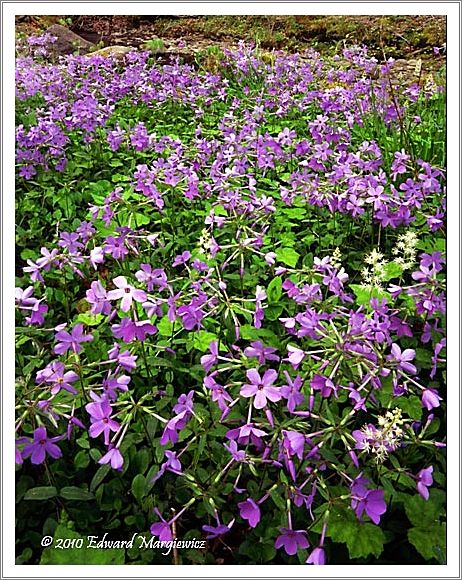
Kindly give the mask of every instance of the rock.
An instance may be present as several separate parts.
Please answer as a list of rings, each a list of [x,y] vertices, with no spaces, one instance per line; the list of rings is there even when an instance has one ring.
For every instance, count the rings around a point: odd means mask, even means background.
[[[61,55],[74,54],[72,53],[84,54],[88,53],[95,45],[88,41],[61,25],[57,24],[54,24],[48,28],[46,32],[58,38],[57,39],[53,46],[56,54]]]
[[[92,56],[99,55],[105,57],[111,56],[119,60],[123,60],[127,54],[136,50],[132,47],[128,47],[124,46],[115,45],[113,46],[109,46],[95,51],[86,56]]]

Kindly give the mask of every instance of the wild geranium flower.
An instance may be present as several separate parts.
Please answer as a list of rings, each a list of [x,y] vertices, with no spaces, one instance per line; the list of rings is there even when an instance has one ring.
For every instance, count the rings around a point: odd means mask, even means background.
[[[68,350],[72,350],[75,353],[80,353],[82,349],[81,345],[82,343],[92,341],[94,337],[90,334],[83,334],[83,324],[79,323],[72,329],[71,333],[64,330],[61,330],[56,333],[55,338],[58,342],[53,349],[56,354],[65,354]]]
[[[433,479],[432,475],[433,471],[433,466],[428,466],[430,467],[420,470],[417,476],[417,491],[425,500],[429,500],[429,492],[428,488],[433,484]]]
[[[273,402],[279,401],[282,397],[280,391],[280,387],[276,387],[272,386],[277,378],[277,372],[272,369],[267,370],[262,378],[256,369],[249,369],[246,374],[248,379],[250,380],[250,384],[243,384],[239,394],[245,397],[250,397],[254,396],[253,406],[257,409],[263,409],[267,404],[267,399]]]
[[[108,400],[103,400],[100,402],[95,402],[89,403],[84,407],[90,415],[92,423],[89,430],[90,437],[94,438],[98,437],[101,433],[104,433],[104,440],[106,445],[109,445],[109,437],[111,431],[116,432],[121,428],[118,422],[111,418],[112,412],[113,411],[111,405]]]
[[[135,288],[129,284],[124,276],[118,276],[113,281],[114,285],[117,286],[117,290],[112,290],[108,292],[107,296],[109,300],[114,300],[121,299],[121,303],[120,307],[123,312],[128,312],[134,299],[138,302],[144,302],[147,300],[147,296],[145,292]]]
[[[384,491],[379,489],[373,490],[368,490],[367,488],[369,481],[365,478],[359,475],[353,482],[350,487],[351,495],[351,506],[360,520],[365,512],[377,526],[380,522],[380,518],[386,511],[386,503],[384,499]]]
[[[59,447],[54,442],[61,440],[63,436],[58,436],[49,438],[45,427],[39,427],[34,431],[33,440],[31,444],[25,446],[22,452],[22,457],[26,458],[30,456],[32,464],[41,464],[45,460],[46,454],[50,455],[52,458],[57,459],[63,456]]]
[[[237,504],[240,510],[240,517],[248,521],[250,527],[255,528],[258,524],[260,520],[261,516],[260,509],[258,505],[251,497],[246,500]]]
[[[42,380],[52,385],[51,394],[54,395],[58,393],[62,388],[75,395],[79,392],[70,384],[79,378],[75,372],[71,371],[65,372],[65,365],[59,361],[53,361],[50,365],[39,374],[37,374],[37,382],[42,382]]]
[[[309,542],[306,536],[306,532],[303,530],[293,530],[289,528],[281,527],[280,530],[281,534],[276,538],[275,544],[275,548],[279,549],[279,548],[283,547],[285,551],[288,555],[295,555],[299,549],[305,549],[309,547]]]
[[[124,460],[122,455],[120,451],[117,447],[113,447],[104,455],[98,460],[98,464],[106,464],[110,463],[112,468],[117,470],[121,470],[123,466]]]

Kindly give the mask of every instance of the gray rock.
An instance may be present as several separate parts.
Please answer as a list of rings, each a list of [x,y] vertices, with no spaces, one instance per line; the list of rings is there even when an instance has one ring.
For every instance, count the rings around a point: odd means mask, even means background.
[[[80,54],[87,54],[95,45],[88,41],[61,25],[57,24],[54,24],[48,28],[46,32],[58,38],[52,47],[56,55],[65,55],[77,53]]]
[[[92,56],[99,55],[105,57],[113,57],[117,60],[123,60],[127,54],[136,50],[132,47],[129,47],[117,45],[112,45],[114,46],[109,46],[95,51],[87,55]]]

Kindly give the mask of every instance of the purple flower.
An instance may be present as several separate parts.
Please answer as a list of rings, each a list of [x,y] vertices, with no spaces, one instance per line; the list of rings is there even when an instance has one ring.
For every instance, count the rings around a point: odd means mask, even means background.
[[[143,263],[141,266],[141,270],[137,271],[135,275],[138,281],[143,282],[147,285],[147,289],[150,293],[156,285],[160,291],[168,287],[167,277],[163,269],[152,269],[151,265]]]
[[[289,361],[294,369],[297,369],[300,364],[305,356],[305,352],[302,350],[297,348],[290,345],[288,345],[287,348],[289,355],[287,360]]]
[[[83,324],[79,323],[72,329],[71,333],[61,330],[55,335],[55,339],[60,342],[54,346],[54,352],[57,354],[65,354],[68,350],[72,350],[75,353],[80,353],[82,349],[81,343],[94,340],[92,334],[83,334]]]
[[[161,520],[161,522],[152,524],[150,530],[152,535],[158,536],[160,541],[171,541],[173,537],[170,525],[162,516],[157,508],[155,508],[154,511],[158,516]]]
[[[433,479],[432,475],[433,471],[433,466],[428,466],[430,467],[420,470],[417,476],[417,491],[425,500],[429,500],[429,492],[428,487],[433,484]]]
[[[391,347],[391,354],[387,356],[387,360],[392,361],[397,363],[397,368],[410,373],[414,375],[417,371],[415,366],[409,362],[414,359],[416,354],[415,350],[411,349],[406,349],[402,352],[400,347],[394,342]]]
[[[302,403],[305,397],[299,392],[303,383],[301,376],[297,375],[293,381],[287,371],[284,371],[286,378],[288,384],[281,387],[281,394],[287,401],[287,407],[290,413],[294,411],[298,404]]]
[[[328,378],[318,374],[316,374],[311,381],[310,384],[313,389],[320,391],[322,397],[326,398],[330,397],[333,392],[336,393],[337,389],[336,385]]]
[[[181,254],[176,256],[172,264],[172,267],[174,267],[185,264],[190,258],[191,257],[191,253],[189,251],[185,251]]]
[[[101,433],[104,433],[105,444],[109,445],[109,436],[111,431],[116,432],[119,430],[120,426],[115,420],[111,418],[112,410],[110,403],[106,400],[102,400],[101,402],[95,402],[89,403],[84,407],[90,415],[92,424],[89,430],[90,437],[94,438],[98,437]]]
[[[422,396],[421,403],[423,407],[430,411],[432,409],[440,406],[440,402],[442,399],[438,393],[435,389],[424,389]]]
[[[229,452],[232,456],[233,460],[237,462],[242,462],[246,460],[246,454],[244,450],[239,450],[236,441],[232,440],[231,441],[229,445],[225,443],[224,442],[224,446]]]
[[[112,468],[117,470],[121,470],[123,465],[124,460],[122,455],[118,448],[115,447],[111,449],[97,461],[100,464],[105,464],[110,463]]]
[[[280,530],[281,534],[276,538],[275,544],[275,548],[279,548],[284,547],[285,551],[288,555],[295,555],[299,549],[305,549],[309,547],[309,543],[304,530],[294,530],[287,528],[282,527]]]
[[[307,564],[320,565],[325,565],[326,561],[325,551],[322,547],[318,546],[319,547],[314,548],[308,557],[306,561]]]
[[[273,402],[279,401],[282,397],[280,391],[280,387],[276,387],[272,386],[277,377],[277,372],[272,369],[267,370],[262,379],[256,369],[249,369],[246,374],[251,383],[243,385],[240,391],[240,395],[247,397],[255,396],[253,404],[256,409],[261,409],[265,407],[268,399]]]
[[[264,431],[255,427],[253,423],[248,423],[239,428],[234,429],[230,430],[225,434],[228,439],[236,439],[240,445],[247,445],[249,441],[258,446],[261,445],[261,438],[267,435]]]
[[[65,366],[61,361],[53,361],[50,365],[38,373],[36,379],[39,383],[43,381],[52,384],[51,393],[53,395],[57,394],[62,388],[75,395],[79,392],[69,383],[75,382],[80,377],[73,371],[64,372]]]
[[[218,357],[218,341],[212,341],[209,345],[209,350],[211,354],[203,355],[200,360],[201,360],[201,364],[206,373],[208,373],[212,367],[216,364]]]
[[[116,324],[111,327],[112,332],[115,337],[122,339],[124,342],[128,343],[132,342],[135,338],[140,341],[144,341],[147,335],[154,335],[158,329],[147,320],[143,321],[134,321],[127,317],[121,319],[120,324]]]
[[[208,376],[204,378],[204,386],[211,390],[212,400],[217,403],[219,408],[223,411],[228,408],[227,402],[232,402],[232,398],[226,390],[226,388],[215,381],[213,377]]]
[[[86,291],[86,299],[88,303],[92,305],[91,310],[92,314],[109,314],[111,310],[111,305],[108,299],[108,295],[105,289],[102,285],[100,281],[93,281],[91,284],[91,288]]]
[[[237,503],[240,510],[240,517],[248,521],[250,527],[255,528],[258,524],[260,520],[261,516],[260,509],[256,502],[252,498],[248,498],[247,500]]]
[[[252,342],[250,346],[245,348],[244,355],[250,358],[254,357],[258,359],[259,364],[264,364],[268,360],[279,361],[279,356],[275,355],[276,349],[271,347],[265,347],[261,341]]]
[[[227,525],[221,524],[217,521],[218,526],[214,526],[202,525],[202,531],[209,532],[205,539],[212,539],[229,532],[235,520],[234,519]]]
[[[185,410],[175,416],[167,422],[160,440],[160,445],[165,445],[169,442],[175,444],[178,440],[178,431],[184,428],[188,421],[190,416]]]
[[[182,474],[182,467],[180,462],[177,457],[175,452],[169,450],[165,450],[164,454],[168,459],[161,466],[159,470],[156,475],[152,478],[151,482],[153,483],[159,479],[163,475],[166,470],[170,471],[176,474]]]
[[[121,298],[121,310],[124,312],[128,312],[134,299],[139,302],[144,302],[147,300],[147,296],[145,292],[134,287],[128,284],[127,279],[123,276],[118,276],[113,281],[114,284],[118,289],[109,291],[107,295],[108,299],[112,300]]]
[[[25,446],[22,452],[22,457],[25,458],[31,456],[31,462],[34,464],[41,464],[45,460],[46,454],[49,454],[52,458],[57,459],[61,457],[62,453],[59,447],[54,442],[62,439],[62,436],[52,437],[54,438],[48,438],[46,428],[44,427],[40,427],[34,430],[33,441],[31,444]]]
[[[375,524],[379,524],[381,515],[386,512],[386,503],[384,499],[384,491],[379,489],[373,490],[368,490],[367,486],[369,482],[366,478],[360,476],[354,480],[350,488],[351,490],[351,506],[360,520],[364,512],[368,515]]]

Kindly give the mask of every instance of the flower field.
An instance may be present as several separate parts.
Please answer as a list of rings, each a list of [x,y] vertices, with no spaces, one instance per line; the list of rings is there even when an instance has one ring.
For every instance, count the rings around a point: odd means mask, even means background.
[[[16,555],[18,564],[444,564],[446,560],[445,499],[446,301],[445,238],[446,96],[442,78],[417,69],[409,83],[395,80],[392,59],[379,63],[364,47],[350,46],[329,57],[311,49],[299,54],[271,53],[241,43],[235,51],[211,51],[207,63],[162,62],[148,52],[132,51],[122,60],[109,55],[54,57],[52,36],[32,36],[17,46],[16,75]],[[122,544],[134,535],[170,545],[170,550],[139,549]],[[111,546],[100,551],[87,548],[87,537],[105,535]],[[50,536],[54,543],[44,549],[42,537]],[[55,549],[59,541],[67,542],[68,550]]]

